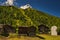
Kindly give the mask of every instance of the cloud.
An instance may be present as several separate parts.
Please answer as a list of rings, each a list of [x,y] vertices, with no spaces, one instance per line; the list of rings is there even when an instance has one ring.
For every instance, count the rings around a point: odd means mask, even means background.
[[[0,4],[1,5],[9,6],[10,5],[11,6],[12,4],[13,6],[15,2],[17,4],[15,1],[17,0],[6,0],[5,2],[1,3]]]
[[[5,3],[9,5],[13,5],[14,0],[7,0]]]

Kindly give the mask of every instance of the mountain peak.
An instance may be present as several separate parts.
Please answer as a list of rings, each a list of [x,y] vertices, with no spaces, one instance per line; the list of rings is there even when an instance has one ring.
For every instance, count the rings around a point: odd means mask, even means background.
[[[20,7],[22,9],[32,8],[30,4],[27,4]]]

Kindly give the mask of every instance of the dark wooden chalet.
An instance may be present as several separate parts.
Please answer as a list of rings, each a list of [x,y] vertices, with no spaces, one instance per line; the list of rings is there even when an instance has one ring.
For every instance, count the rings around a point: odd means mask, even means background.
[[[47,28],[47,26],[42,24],[43,25],[39,25],[38,28],[39,33],[41,33],[45,34],[49,33],[50,30],[48,26]]]
[[[18,34],[21,35],[21,34],[29,36],[35,36],[36,34],[36,27],[32,26],[30,27],[19,27],[18,30]]]
[[[15,28],[10,25],[8,25],[0,24],[0,35],[8,37],[9,35],[9,33],[16,33],[16,32]]]
[[[10,25],[5,25],[3,26],[4,30],[5,30],[9,33],[16,33],[16,29]]]
[[[0,36],[2,34],[4,30],[3,31],[3,26],[4,25],[0,24]]]

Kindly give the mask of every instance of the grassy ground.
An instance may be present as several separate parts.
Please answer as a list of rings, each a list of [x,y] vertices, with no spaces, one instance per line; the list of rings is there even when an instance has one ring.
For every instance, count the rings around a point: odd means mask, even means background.
[[[29,37],[25,36],[21,36],[19,37],[6,37],[8,38],[4,37],[0,38],[0,40],[40,40],[40,38],[34,37]]]
[[[60,40],[60,36],[53,36],[44,34],[40,34],[38,35],[45,38],[45,40]]]
[[[24,36],[21,36],[17,37],[0,37],[0,40],[43,40],[41,38],[37,37],[32,37]],[[60,36],[54,36],[43,34],[38,34],[39,36],[45,38],[44,40],[60,40]]]

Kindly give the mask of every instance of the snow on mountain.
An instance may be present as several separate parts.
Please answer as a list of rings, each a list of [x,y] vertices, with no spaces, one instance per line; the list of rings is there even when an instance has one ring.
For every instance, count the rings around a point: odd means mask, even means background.
[[[22,9],[33,8],[28,4],[25,5],[20,7]]]

